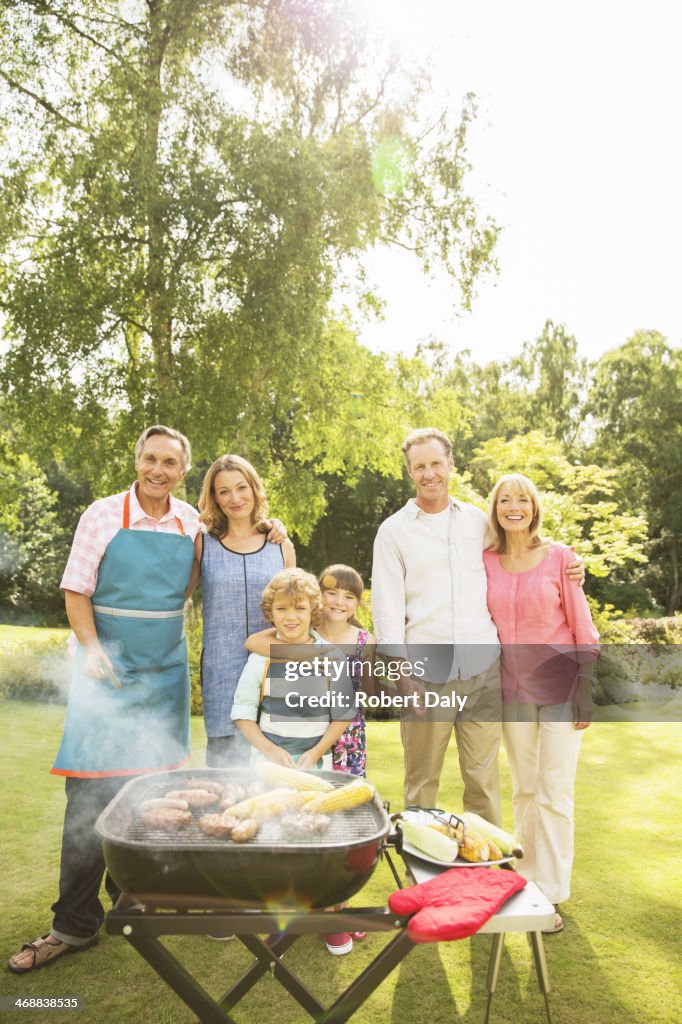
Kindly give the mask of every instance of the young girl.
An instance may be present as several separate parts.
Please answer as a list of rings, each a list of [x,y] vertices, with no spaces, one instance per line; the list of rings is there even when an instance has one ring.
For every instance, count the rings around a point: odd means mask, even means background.
[[[350,664],[354,691],[358,691],[364,681],[368,687],[371,683],[371,670],[375,641],[373,636],[362,627],[356,616],[362,597],[363,581],[356,569],[342,564],[335,564],[323,570],[319,577],[323,606],[317,630],[323,640],[347,650],[353,648],[347,655]],[[358,710],[351,723],[332,747],[333,769],[361,776],[366,774],[365,716],[362,710]],[[269,654],[271,645],[276,644],[275,630],[269,628],[247,638],[246,646],[248,650],[265,655]]]

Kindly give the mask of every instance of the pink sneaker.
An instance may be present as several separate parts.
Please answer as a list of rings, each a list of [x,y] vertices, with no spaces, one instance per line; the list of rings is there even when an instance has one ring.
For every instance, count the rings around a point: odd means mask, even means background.
[[[350,933],[350,936],[354,942],[362,942],[367,936],[367,931],[354,931]]]
[[[346,932],[342,933],[336,933],[323,935],[328,951],[334,955],[343,955],[351,952],[353,948],[353,939],[350,933]]]

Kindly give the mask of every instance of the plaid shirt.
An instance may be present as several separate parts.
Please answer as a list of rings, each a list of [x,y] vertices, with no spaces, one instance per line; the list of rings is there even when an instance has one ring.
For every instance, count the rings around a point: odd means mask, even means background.
[[[124,501],[127,491],[95,501],[85,510],[81,517],[75,533],[68,561],[60,585],[62,590],[70,590],[90,597],[95,590],[99,565],[108,545],[122,525]],[[179,533],[178,518],[186,534],[193,540],[201,528],[197,511],[192,506],[171,496],[169,510],[158,520],[146,514],[139,503],[134,483],[130,490],[130,529]]]

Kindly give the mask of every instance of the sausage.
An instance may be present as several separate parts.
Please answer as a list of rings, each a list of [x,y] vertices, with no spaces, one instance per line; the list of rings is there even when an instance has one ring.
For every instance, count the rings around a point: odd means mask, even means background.
[[[208,793],[214,793],[219,797],[223,790],[223,782],[216,782],[212,779],[208,778],[191,778],[184,783],[185,790],[204,790]]]
[[[219,799],[218,794],[199,789],[188,789],[184,790],[173,790],[166,793],[166,797],[172,799],[183,800],[187,802],[190,808],[198,808],[209,807],[218,803]]]
[[[244,800],[246,794],[243,786],[236,782],[229,782],[222,787],[221,796],[221,801],[220,806],[224,809]]]
[[[144,811],[140,816],[140,820],[146,827],[154,829],[171,830],[183,828],[191,824],[193,818],[190,810],[183,810],[170,807],[158,807]]]
[[[208,813],[199,818],[198,823],[199,829],[206,835],[214,838],[225,839],[229,838],[234,828],[239,824],[239,820],[224,814],[212,813]]]
[[[187,800],[168,798],[170,797],[163,797],[161,798],[151,798],[143,801],[140,805],[140,811],[151,810],[157,808],[171,808],[186,811],[190,808]]]

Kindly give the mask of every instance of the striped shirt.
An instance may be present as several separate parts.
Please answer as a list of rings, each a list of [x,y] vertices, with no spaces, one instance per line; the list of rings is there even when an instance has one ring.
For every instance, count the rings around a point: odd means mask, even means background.
[[[130,493],[130,529],[181,534],[178,519],[185,533],[193,540],[201,528],[197,511],[187,503],[169,496],[169,510],[159,519],[149,516],[142,508],[137,497],[135,483],[128,492],[124,492],[95,501],[83,512],[75,533],[68,561],[60,584],[61,588],[91,597],[96,588],[99,565],[107,547],[122,525],[123,509],[126,493]]]

